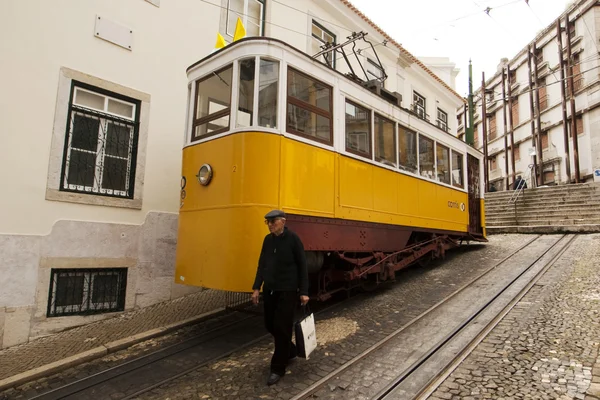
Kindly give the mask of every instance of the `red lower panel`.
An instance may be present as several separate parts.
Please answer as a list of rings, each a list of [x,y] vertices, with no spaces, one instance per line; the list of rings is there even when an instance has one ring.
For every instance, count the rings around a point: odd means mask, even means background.
[[[406,245],[414,228],[389,225],[336,219],[292,215],[288,215],[286,225],[300,237],[306,250],[317,251],[325,251],[329,250],[342,251],[370,252],[375,251],[389,252],[403,249]]]

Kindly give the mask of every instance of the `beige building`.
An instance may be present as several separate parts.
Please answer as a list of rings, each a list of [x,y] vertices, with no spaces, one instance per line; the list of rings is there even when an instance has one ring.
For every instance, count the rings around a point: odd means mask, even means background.
[[[600,8],[594,0],[580,0],[569,5],[565,12],[532,40],[530,44],[509,60],[502,59],[496,72],[493,76],[486,75],[486,92],[483,97],[481,87],[476,90],[475,125],[475,143],[477,148],[484,152],[483,117],[486,125],[489,184],[499,191],[513,185],[513,175],[527,177],[529,186],[562,184],[575,181],[576,168],[574,156],[573,126],[577,136],[579,178],[580,182],[600,180]],[[457,109],[457,121],[459,125],[459,136],[463,136],[466,119],[465,107]],[[571,110],[570,91],[573,86],[575,111]],[[561,72],[561,59],[559,49],[561,42],[564,70]],[[482,114],[482,101],[486,101],[486,116]],[[482,77],[473,77],[475,87]],[[561,38],[557,33],[559,21],[561,29]]]
[[[376,49],[384,69],[368,47],[360,55],[369,78],[381,78],[386,71],[385,90],[402,95],[402,107],[413,110],[415,118],[427,119],[433,127],[457,135],[456,118],[449,118],[463,101],[448,85],[345,0],[184,0],[172,1],[150,0],[64,0],[60,2],[35,0],[8,0],[0,2],[0,152],[0,174],[3,191],[0,203],[0,347],[7,347],[70,327],[176,298],[199,289],[173,283],[174,267],[187,90],[186,67],[213,51],[218,31],[230,42],[238,16],[242,18],[249,35],[264,35],[279,38],[312,55],[326,42],[341,43],[353,32],[365,31]],[[337,59],[335,68],[342,68],[342,60]]]

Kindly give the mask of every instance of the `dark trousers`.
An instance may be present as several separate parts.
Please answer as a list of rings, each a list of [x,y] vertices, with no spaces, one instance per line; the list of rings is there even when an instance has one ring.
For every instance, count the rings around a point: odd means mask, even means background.
[[[274,291],[266,290],[263,292],[264,304],[264,313],[266,330],[273,335],[275,344],[275,350],[271,362],[271,372],[281,375],[285,375],[285,370],[290,358],[296,357],[296,346],[291,342],[294,322],[294,313],[298,302],[299,296],[297,291]]]

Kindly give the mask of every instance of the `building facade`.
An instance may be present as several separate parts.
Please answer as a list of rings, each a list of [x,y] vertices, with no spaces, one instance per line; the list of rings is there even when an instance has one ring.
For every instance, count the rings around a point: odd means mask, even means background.
[[[248,36],[263,35],[278,38],[309,54],[316,54],[325,43],[342,43],[353,32],[365,31],[382,64],[367,45],[360,54],[368,79],[387,76],[382,88],[402,96],[402,107],[413,110],[414,117],[428,120],[433,128],[457,135],[457,119],[448,117],[464,102],[447,84],[345,0],[214,0],[182,0],[175,2],[155,0],[129,0],[125,6],[119,0],[64,0],[59,8],[55,2],[13,0],[0,2],[0,50],[4,58],[0,66],[0,173],[4,191],[0,201],[0,347],[7,347],[71,327],[176,298],[200,289],[176,284],[173,279],[181,173],[181,154],[185,130],[187,85],[186,68],[214,50],[217,31],[231,42],[237,17],[243,20]],[[346,73],[343,61],[327,52],[320,58]]]
[[[489,190],[503,190],[511,187],[515,177],[520,175],[528,180],[528,187],[590,181],[594,180],[594,171],[600,170],[600,24],[600,8],[595,1],[582,0],[569,5],[563,14],[546,28],[512,59],[502,59],[495,74],[485,81],[485,94],[482,85],[476,90],[475,121],[475,146],[483,152],[487,150]],[[463,107],[457,110],[457,121],[459,125],[459,136],[464,135],[468,111]],[[473,77],[474,82],[479,82],[482,78]],[[576,130],[576,142],[572,137]]]

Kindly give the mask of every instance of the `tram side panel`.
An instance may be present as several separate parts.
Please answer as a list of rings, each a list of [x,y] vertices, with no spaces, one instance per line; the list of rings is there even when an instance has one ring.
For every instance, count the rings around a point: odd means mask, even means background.
[[[185,148],[183,152],[182,174],[186,181],[185,195],[180,210],[175,279],[177,283],[231,291],[249,291],[254,278],[263,238],[268,231],[263,222],[265,213],[279,204],[280,158],[280,136],[254,132],[245,132],[227,136]],[[200,185],[196,178],[200,166],[206,163],[210,164],[214,172],[212,180],[207,186]]]
[[[336,216],[340,218],[421,228],[425,228],[461,232],[467,232],[468,214],[467,210],[468,198],[467,193],[414,177],[378,167],[343,155],[339,155],[338,165],[339,183],[337,200]]]

